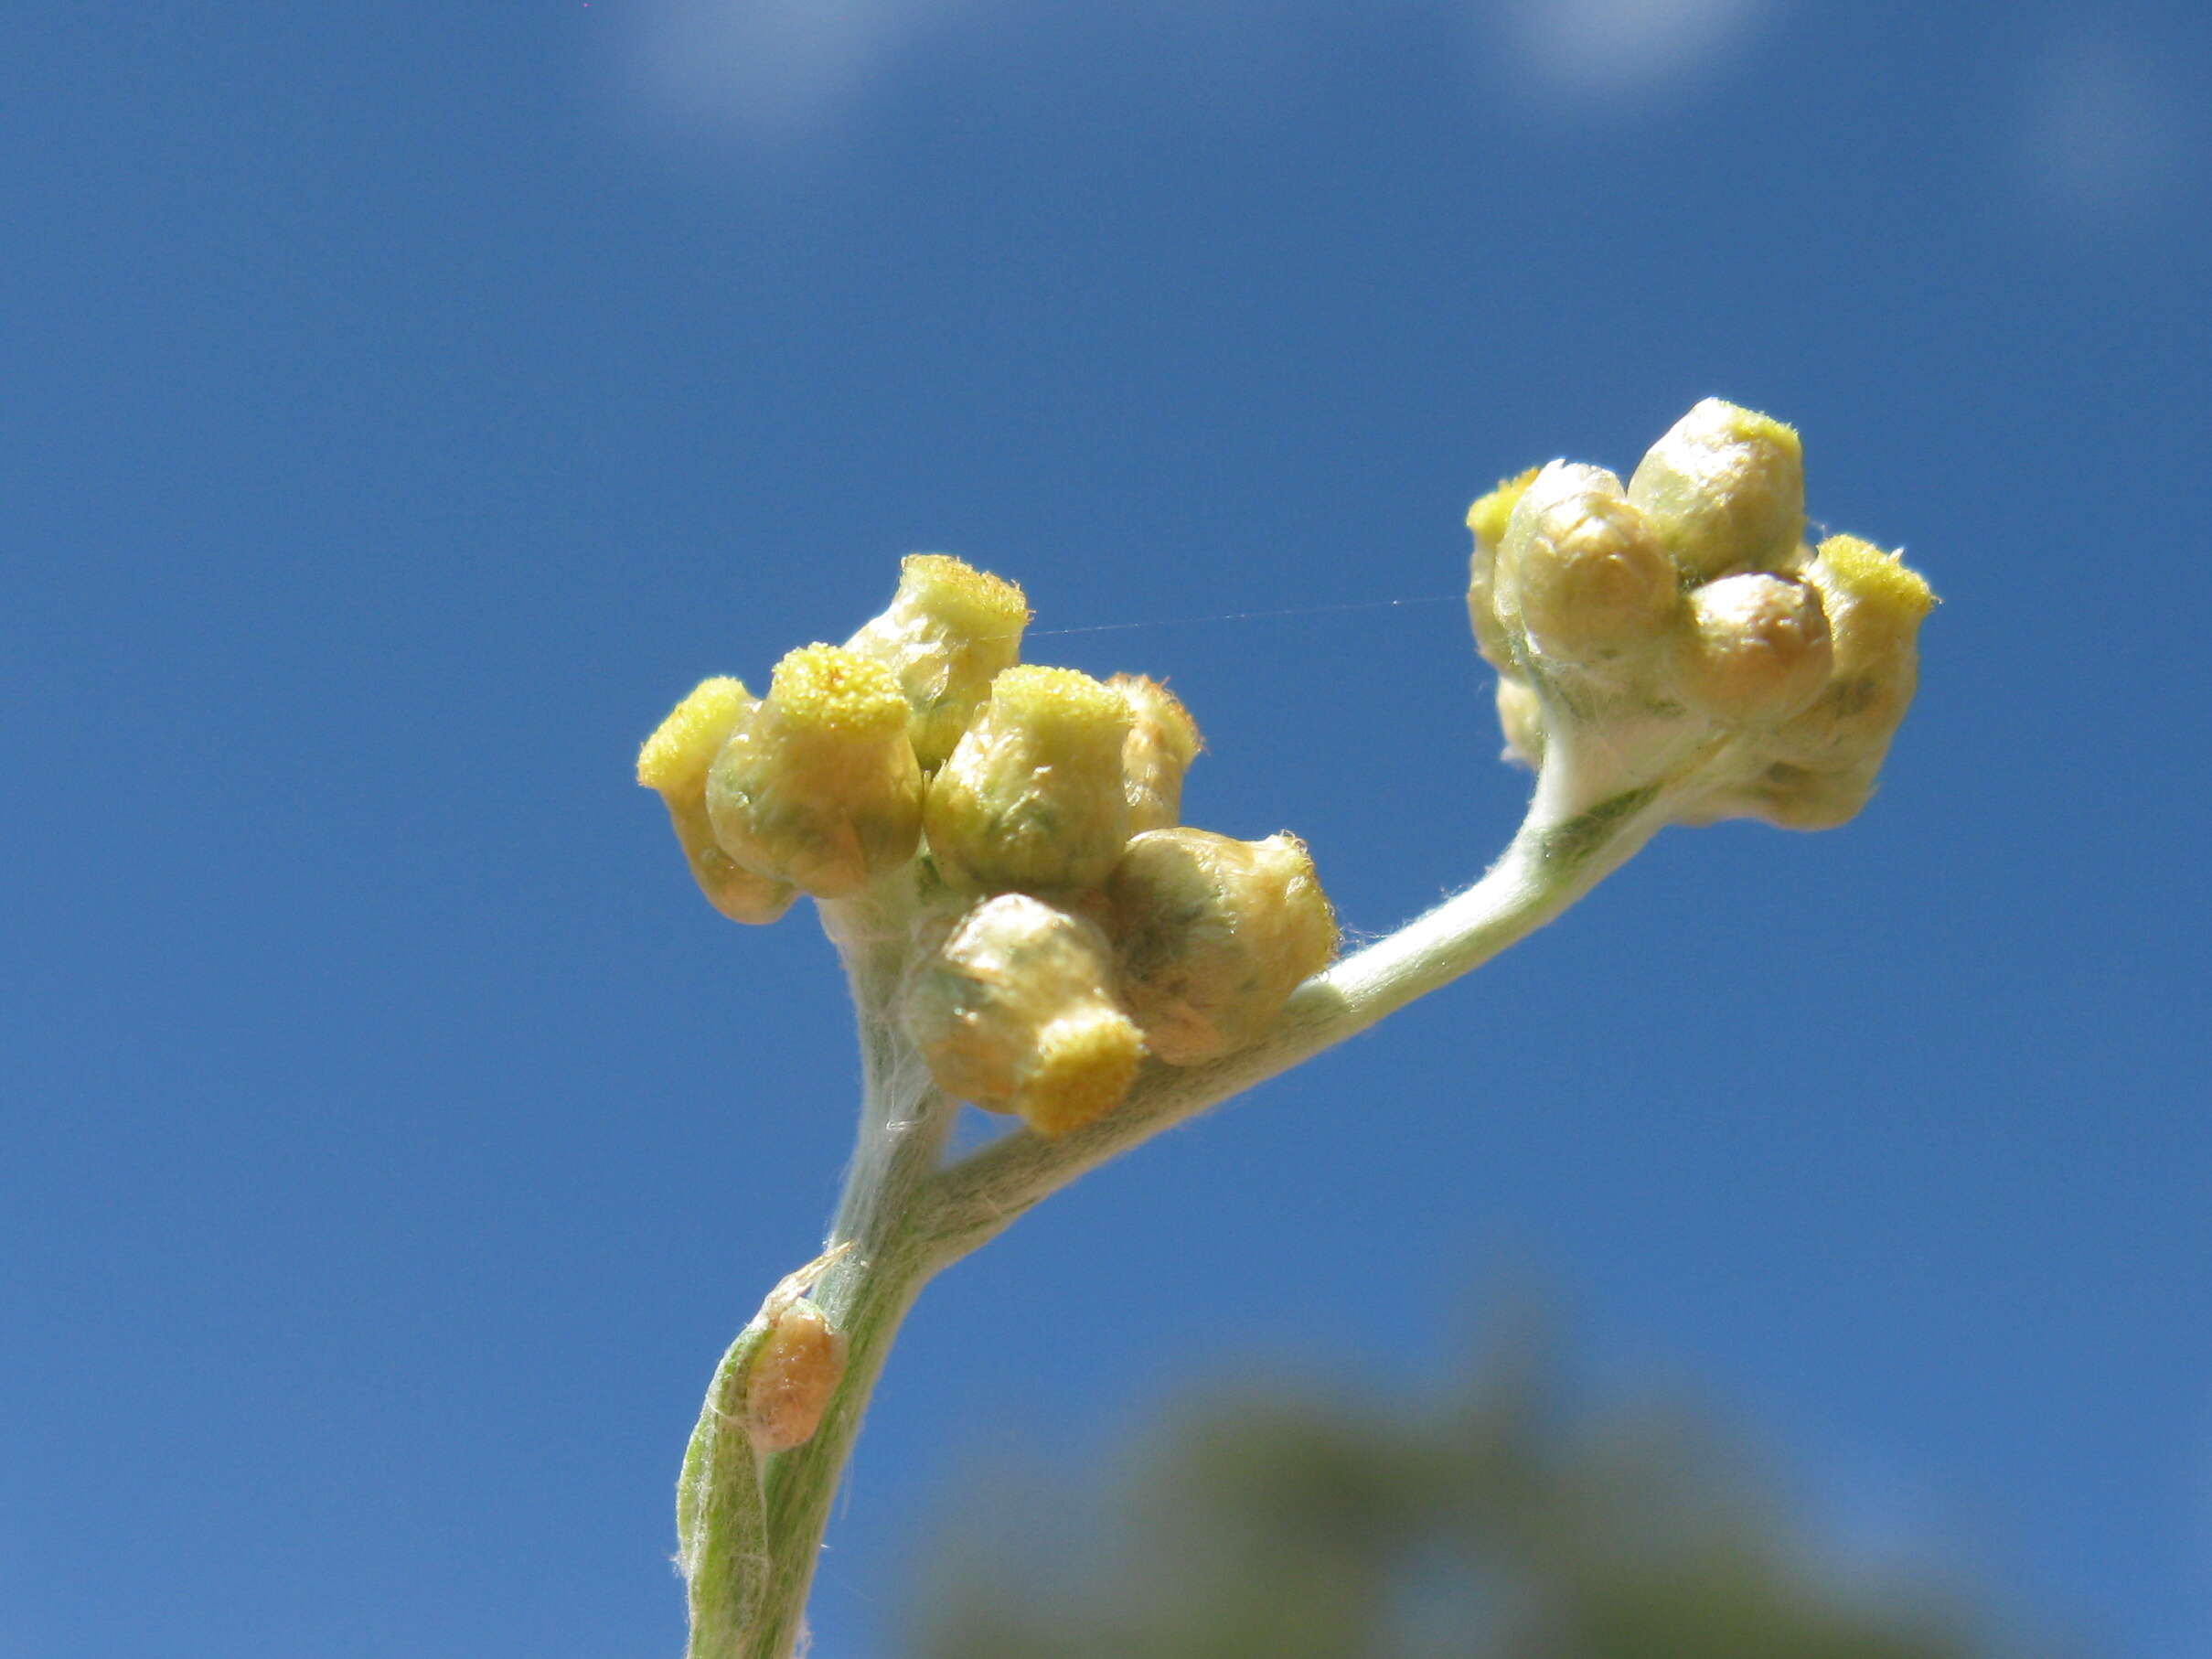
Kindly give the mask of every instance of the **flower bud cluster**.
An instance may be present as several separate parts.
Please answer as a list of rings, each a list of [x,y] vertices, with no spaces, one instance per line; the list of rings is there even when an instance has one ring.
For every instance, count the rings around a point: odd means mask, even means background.
[[[1639,785],[1669,787],[1683,822],[1745,816],[1806,829],[1843,822],[1863,805],[1914,690],[1916,628],[1934,601],[1926,583],[1897,559],[1848,536],[1806,546],[1801,452],[1795,431],[1763,415],[1711,398],[1698,404],[1648,452],[1627,483],[1602,468],[1558,460],[1502,483],[1469,510],[1474,542],[1468,600],[1477,647],[1499,673],[1498,709],[1509,755],[1533,765],[1590,774],[1567,794],[1577,807]]]
[[[1285,833],[1251,843],[1180,825],[1182,778],[1202,745],[1195,722],[1166,686],[1138,675],[1107,680],[1017,661],[1028,608],[1018,587],[941,554],[909,557],[891,607],[840,647],[813,644],[786,655],[758,701],[732,680],[708,680],[668,717],[640,755],[639,781],[662,792],[699,883],[724,913],[744,921],[774,921],[800,892],[828,902],[853,899],[912,865],[923,900],[900,1014],[906,1033],[945,1092],[1058,1135],[1097,1118],[1121,1101],[1148,1055],[1178,1066],[1220,1058],[1258,1039],[1296,987],[1335,954],[1337,925],[1302,843]]]

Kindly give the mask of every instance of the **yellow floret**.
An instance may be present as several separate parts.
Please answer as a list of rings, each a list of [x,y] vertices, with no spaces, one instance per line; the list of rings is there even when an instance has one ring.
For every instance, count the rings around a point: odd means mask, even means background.
[[[755,701],[739,680],[727,677],[716,677],[701,681],[668,715],[643,745],[638,757],[636,772],[638,784],[663,792],[690,793],[702,787],[709,765],[736,723],[753,708]]]
[[[1796,430],[1769,416],[1713,398],[1701,401],[1648,451],[1629,482],[1628,498],[1647,514],[1661,539],[1692,583],[1746,570],[1784,571],[1791,565],[1804,529],[1802,449]]]
[[[913,856],[918,840],[922,777],[908,739],[907,705],[894,678],[882,665],[844,648],[817,644],[794,650],[778,664],[768,698],[732,733],[710,767],[704,799],[714,840],[737,864],[824,899],[843,899]]]
[[[1128,839],[1129,805],[1125,791],[1123,751],[1135,715],[1120,690],[1073,670],[1017,666],[998,675],[985,705],[928,787],[924,826],[939,871],[950,883],[988,891],[1081,891],[1102,881]]]
[[[1517,505],[1498,551],[1494,577],[1494,599],[1502,616],[1517,616],[1533,641],[1545,653],[1594,669],[1654,639],[1675,619],[1680,602],[1675,567],[1645,516],[1625,498],[1617,476],[1603,468],[1556,461],[1540,471]]]
[[[1106,896],[1120,963],[1122,1000],[1153,1054],[1169,1065],[1192,1065],[1235,1052],[1259,1038],[1299,982],[1326,966],[1339,944],[1336,920],[1304,843],[1286,832],[1252,843],[1185,826],[1148,832],[1132,839],[1107,883]]]
[[[1514,508],[1542,468],[1533,467],[1515,477],[1501,481],[1491,492],[1479,498],[1470,506],[1466,518],[1467,527],[1481,544],[1494,549],[1501,541]]]
[[[1718,721],[1779,722],[1799,712],[1819,695],[1831,675],[1834,657],[1830,626],[1817,589],[1805,583],[1762,572],[1721,578],[1693,592],[1672,658],[1675,688],[1689,706]]]
[[[946,627],[977,639],[1018,637],[1031,616],[1023,592],[1015,583],[975,568],[950,554],[921,553],[907,556],[902,562],[901,588]]]
[[[1096,1008],[1082,1015],[1052,1022],[1040,1035],[1033,1065],[1016,1090],[1011,1104],[1030,1128],[1047,1137],[1058,1136],[1094,1121],[1120,1102],[1127,1093],[1146,1051],[1140,1033],[1127,1016],[1110,1008]]]
[[[944,763],[972,720],[994,677],[1019,661],[1021,638],[1030,614],[1019,587],[946,554],[914,554],[903,561],[898,587],[888,608],[861,627],[848,642],[848,648],[883,664],[895,676],[911,710],[911,740],[923,770],[932,773]]]
[[[770,696],[785,728],[855,736],[886,736],[904,731],[909,709],[895,676],[882,664],[844,648],[817,643],[792,650],[775,668]]]
[[[1097,925],[1024,894],[1004,894],[975,905],[923,959],[903,990],[901,1020],[940,1089],[988,1109],[1018,1113],[1042,1134],[1059,1134],[1096,1118],[1121,1099],[1145,1051],[1141,1033],[1113,999],[1113,949]]]
[[[1078,670],[1021,664],[1003,671],[992,681],[989,697],[1002,715],[1046,740],[1074,738],[1110,731],[1117,744],[1134,719],[1129,704],[1117,690]]]
[[[1136,722],[1131,734],[1187,767],[1203,747],[1202,737],[1186,707],[1165,684],[1142,675],[1116,674],[1106,682],[1129,702]]]
[[[1887,552],[1859,538],[1839,534],[1822,542],[1817,553],[1842,587],[1857,603],[1909,626],[1923,620],[1939,600],[1925,579],[1903,563],[1902,552]]]
[[[1127,700],[1134,719],[1123,746],[1124,792],[1129,807],[1128,833],[1169,827],[1180,820],[1182,778],[1203,744],[1201,735],[1188,711],[1165,685],[1140,675],[1117,674],[1106,681]]]

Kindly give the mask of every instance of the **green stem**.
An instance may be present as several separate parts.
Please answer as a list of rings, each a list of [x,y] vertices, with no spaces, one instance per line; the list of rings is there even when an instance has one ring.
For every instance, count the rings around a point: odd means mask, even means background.
[[[863,896],[823,908],[823,923],[844,959],[859,1022],[864,1077],[860,1136],[827,1245],[850,1247],[822,1276],[812,1300],[847,1343],[845,1369],[814,1435],[802,1445],[764,1460],[767,1579],[736,1659],[788,1659],[801,1638],[807,1599],[836,1491],[898,1327],[939,1261],[927,1247],[935,1229],[935,1175],[956,1108],[936,1087],[899,1027],[894,1002],[907,959],[917,902],[912,872],[903,871]]]
[[[865,1077],[860,1134],[828,1244],[850,1247],[822,1272],[812,1300],[848,1343],[845,1370],[814,1436],[801,1446],[764,1460],[766,1579],[729,1659],[789,1659],[803,1636],[806,1602],[835,1493],[901,1322],[935,1272],[998,1234],[1046,1195],[1162,1129],[1360,1033],[1405,1004],[1471,969],[1560,914],[1633,854],[1666,820],[1672,799],[1658,786],[1628,790],[1565,817],[1541,788],[1533,815],[1496,865],[1470,888],[1301,986],[1260,1043],[1222,1061],[1184,1069],[1150,1065],[1127,1099],[1100,1122],[1053,1140],[1016,1129],[947,1169],[939,1164],[956,1106],[939,1092],[897,1022],[896,1001],[922,903],[912,872],[903,872],[860,898],[823,907],[823,922],[844,958],[859,1019]]]
[[[859,1434],[864,1413],[901,1322],[927,1278],[926,1272],[884,1269],[864,1275],[836,1322],[850,1333],[846,1373],[816,1434],[806,1443],[770,1461],[765,1485],[769,1565],[767,1588],[741,1652],[744,1659],[788,1659],[803,1632],[805,1608],[835,1494]]]
[[[981,1149],[945,1172],[938,1248],[952,1260],[988,1241],[1047,1195],[1152,1136],[1369,1028],[1390,1012],[1472,969],[1555,917],[1634,854],[1665,822],[1673,804],[1667,791],[1653,785],[1623,792],[1562,821],[1537,808],[1496,864],[1475,884],[1300,986],[1261,1042],[1223,1060],[1184,1069],[1149,1065],[1127,1099],[1100,1121],[1053,1140],[1019,1129]]]

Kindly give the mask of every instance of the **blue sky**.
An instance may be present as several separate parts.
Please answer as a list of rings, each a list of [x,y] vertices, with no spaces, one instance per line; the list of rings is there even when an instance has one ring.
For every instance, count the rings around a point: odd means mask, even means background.
[[[739,931],[700,903],[630,765],[637,740],[692,681],[848,633],[887,598],[902,551],[950,549],[1026,583],[1038,659],[1170,676],[1209,734],[1185,809],[1232,834],[1303,833],[1351,928],[1378,933],[1475,873],[1512,832],[1526,779],[1495,763],[1484,676],[1451,602],[1464,576],[1463,508],[1500,475],[1559,454],[1621,467],[1697,397],[1717,392],[1801,425],[1815,517],[1909,551],[1948,602],[1929,626],[1922,699],[1862,820],[1813,838],[1738,825],[1670,833],[1563,924],[1378,1032],[1085,1183],[931,1289],[881,1394],[817,1600],[822,1659],[887,1656],[916,1530],[961,1471],[1014,1447],[1078,1472],[1182,1381],[1277,1360],[1412,1398],[1442,1376],[1486,1290],[1530,1278],[1554,1288],[1599,1394],[1684,1378],[1751,1424],[1853,1551],[1954,1566],[2025,1621],[2102,1653],[2190,1659],[2212,1646],[2212,1138],[2206,1118],[2207,575],[2212,26],[2198,6],[1601,0],[1049,7],[999,0],[46,9],[14,19],[0,77],[10,256],[0,263],[9,822],[5,1149],[0,1171],[0,1655],[665,1655],[679,1646],[668,1493],[712,1357],[774,1278],[811,1253],[847,1143],[853,1069],[831,958],[807,916]]]

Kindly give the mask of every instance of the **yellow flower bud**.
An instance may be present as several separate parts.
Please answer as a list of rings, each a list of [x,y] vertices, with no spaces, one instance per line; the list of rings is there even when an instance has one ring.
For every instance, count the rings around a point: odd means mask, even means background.
[[[1927,582],[1903,563],[1902,558],[1854,537],[1835,536],[1822,542],[1806,575],[1823,595],[1835,637],[1837,682],[1862,681],[1841,697],[1833,712],[1841,724],[1837,735],[1847,740],[1893,733],[1917,689],[1917,631],[1938,601]]]
[[[1114,936],[1121,956],[1123,997],[1153,1053],[1169,1065],[1192,1065],[1235,1052],[1260,1037],[1298,984],[1327,964],[1338,945],[1336,920],[1303,843],[1285,833],[1250,843],[1188,827],[1151,831],[1133,839],[1106,884]]]
[[[1833,639],[1833,669],[1821,695],[1776,733],[1774,764],[1759,783],[1763,814],[1790,828],[1826,828],[1854,817],[1871,795],[1876,776],[1917,688],[1917,636],[1919,626],[1937,602],[1927,582],[1895,555],[1853,537],[1838,536],[1822,542],[1805,576],[1822,597]]]
[[[736,862],[762,874],[787,881],[820,899],[847,897],[914,856],[918,842],[922,778],[908,736],[908,707],[895,679],[884,665],[839,648],[817,643],[791,652],[776,666],[768,697],[733,730],[710,770],[706,800],[716,839]]]
[[[1096,926],[1023,894],[1005,894],[974,905],[919,964],[906,989],[902,1020],[941,1090],[989,1109],[1017,1113],[1042,1134],[1058,1135],[1103,1115],[1125,1096],[1145,1051],[1140,1033],[1114,1001],[1112,949]]]
[[[1466,522],[1479,548],[1485,547],[1494,551],[1502,540],[1512,512],[1522,497],[1543,469],[1532,467],[1512,478],[1501,481],[1491,491],[1475,501],[1467,512]]]
[[[847,1343],[814,1302],[794,1300],[780,1309],[746,1371],[745,1427],[756,1453],[766,1454],[789,1450],[813,1438],[844,1371]]]
[[[1497,613],[1494,593],[1494,573],[1497,551],[1514,508],[1541,469],[1533,467],[1513,478],[1503,481],[1471,505],[1465,519],[1474,540],[1467,599],[1472,630],[1481,656],[1502,672],[1512,668],[1508,630]]]
[[[1794,568],[1804,527],[1801,444],[1794,429],[1757,412],[1710,397],[1697,404],[1648,451],[1629,483],[1628,498],[1642,509],[1684,576],[1694,583],[1747,569],[1786,572]]]
[[[1123,750],[1135,716],[1121,692],[1074,670],[1020,665],[1003,671],[992,684],[990,697],[928,787],[924,820],[931,852],[947,881],[986,890],[1074,891],[1094,887],[1103,881],[1127,840],[1129,807],[1124,791]]]
[[[1726,722],[1779,722],[1801,711],[1828,682],[1833,657],[1829,626],[1818,591],[1802,582],[1761,572],[1725,577],[1701,586],[1691,594],[1683,628],[1674,638],[1674,685],[1685,702],[1700,712]]]
[[[702,680],[664,720],[641,748],[636,767],[638,784],[665,794],[703,793],[708,768],[732,729],[758,702],[739,680],[725,676]]]
[[[1141,675],[1113,675],[1106,683],[1120,692],[1128,703],[1134,719],[1123,748],[1124,791],[1128,806],[1128,834],[1171,826],[1180,821],[1182,779],[1203,743],[1185,706],[1162,684]]]
[[[673,827],[699,887],[719,911],[735,920],[756,925],[775,921],[788,909],[797,894],[790,884],[738,866],[715,840],[704,798],[710,765],[733,729],[751,713],[757,701],[739,680],[720,676],[703,681],[676,707],[643,746],[637,761],[637,781],[662,795]]]
[[[892,669],[912,710],[910,738],[923,770],[934,771],[948,757],[998,673],[1017,662],[1022,631],[1031,615],[1019,586],[943,554],[914,554],[903,561],[900,583],[889,609],[861,628],[848,643],[848,648]]]
[[[1618,476],[1599,467],[1555,461],[1542,469],[1514,507],[1499,550],[1495,580],[1501,610],[1518,615],[1532,640],[1546,653],[1591,665],[1658,637],[1672,623],[1680,605],[1676,569],[1641,514],[1624,496]]]
[[[1129,1017],[1117,1006],[1089,1004],[1050,1022],[1037,1033],[1034,1060],[1010,1103],[1029,1127],[1045,1137],[1057,1137],[1096,1120],[1120,1103],[1127,1095],[1147,1050],[1140,1033]]]
[[[1839,534],[1821,542],[1811,577],[1839,601],[1838,611],[1850,613],[1866,646],[1881,636],[1884,646],[1912,649],[1918,626],[1939,601],[1925,578],[1904,564],[1901,551],[1886,552],[1860,538]]]

